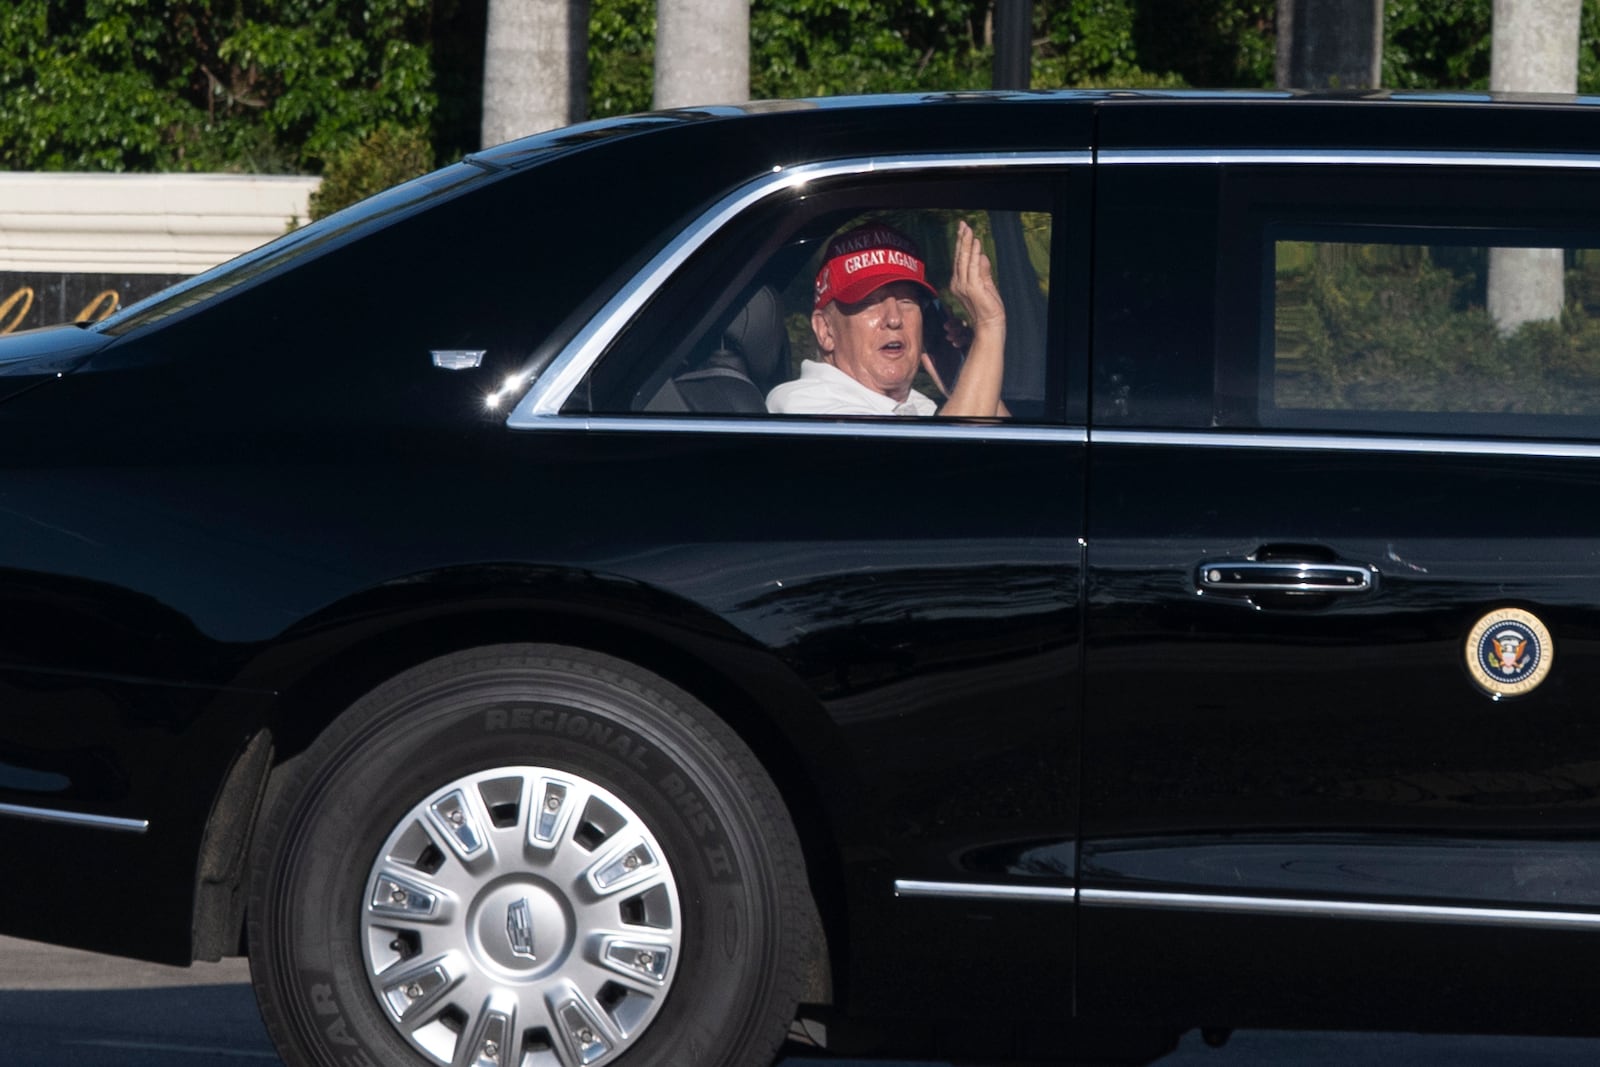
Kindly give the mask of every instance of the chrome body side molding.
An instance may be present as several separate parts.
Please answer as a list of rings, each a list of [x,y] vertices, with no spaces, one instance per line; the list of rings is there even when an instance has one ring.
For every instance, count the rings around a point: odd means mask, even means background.
[[[1405,904],[1117,890],[1081,889],[1077,899],[1087,906],[1154,909],[1379,921],[1513,926],[1517,927],[1600,930],[1600,914],[1526,909]]]
[[[1600,913],[1533,909],[1431,905],[1103,889],[907,880],[894,881],[895,896],[907,898],[1011,900],[1073,904],[1095,907],[1266,915],[1311,918],[1520,927],[1524,928],[1600,930]]]
[[[0,804],[0,817],[6,817],[71,825],[95,829],[142,834],[149,830],[148,820],[94,815],[10,804]]]
[[[1003,884],[986,884],[907,880],[896,880],[894,886],[896,897],[954,899],[1020,900],[1073,903],[1078,891],[1072,887],[1034,886]]]

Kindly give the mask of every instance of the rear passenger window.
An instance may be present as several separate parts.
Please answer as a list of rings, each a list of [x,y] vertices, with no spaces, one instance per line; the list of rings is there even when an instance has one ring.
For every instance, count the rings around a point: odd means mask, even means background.
[[[1412,429],[1411,415],[1506,416],[1508,432],[1531,416],[1600,416],[1600,242],[1542,235],[1413,233],[1281,233],[1273,236],[1268,256],[1270,322],[1264,331],[1262,424],[1279,426],[1374,423]]]
[[[1215,355],[1209,424],[1215,427],[1441,436],[1600,439],[1600,166],[1551,166],[1542,158],[1491,164],[1443,155],[1437,160],[1223,168],[1218,197]]]

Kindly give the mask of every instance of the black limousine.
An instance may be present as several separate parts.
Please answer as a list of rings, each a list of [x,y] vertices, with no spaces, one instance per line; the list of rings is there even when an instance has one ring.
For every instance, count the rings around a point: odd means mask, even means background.
[[[287,1064],[326,1067],[758,1067],[787,1049],[997,1061],[1156,1056],[1185,1029],[1278,1026],[1596,1034],[1600,927],[1600,286],[1600,105],[1591,99],[1072,92],[800,101],[650,114],[558,130],[486,150],[315,223],[92,325],[0,337],[0,843],[0,931],[178,964],[247,953],[265,1020]]]

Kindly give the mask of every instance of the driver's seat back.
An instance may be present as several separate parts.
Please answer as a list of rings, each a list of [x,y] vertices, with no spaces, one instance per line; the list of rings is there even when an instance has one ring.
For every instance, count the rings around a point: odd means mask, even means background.
[[[770,286],[757,290],[724,331],[721,345],[698,366],[672,380],[688,411],[714,413],[765,413],[765,395],[772,387],[789,377],[790,352],[781,299]]]

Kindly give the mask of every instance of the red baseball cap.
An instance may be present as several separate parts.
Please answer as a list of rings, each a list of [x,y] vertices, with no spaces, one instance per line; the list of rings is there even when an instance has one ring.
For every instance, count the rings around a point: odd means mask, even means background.
[[[874,223],[859,227],[837,237],[829,244],[823,265],[816,278],[814,309],[820,309],[834,299],[848,304],[862,301],[881,286],[898,281],[908,281],[918,284],[937,297],[937,291],[926,281],[926,266],[920,251],[912,240],[886,224]]]

